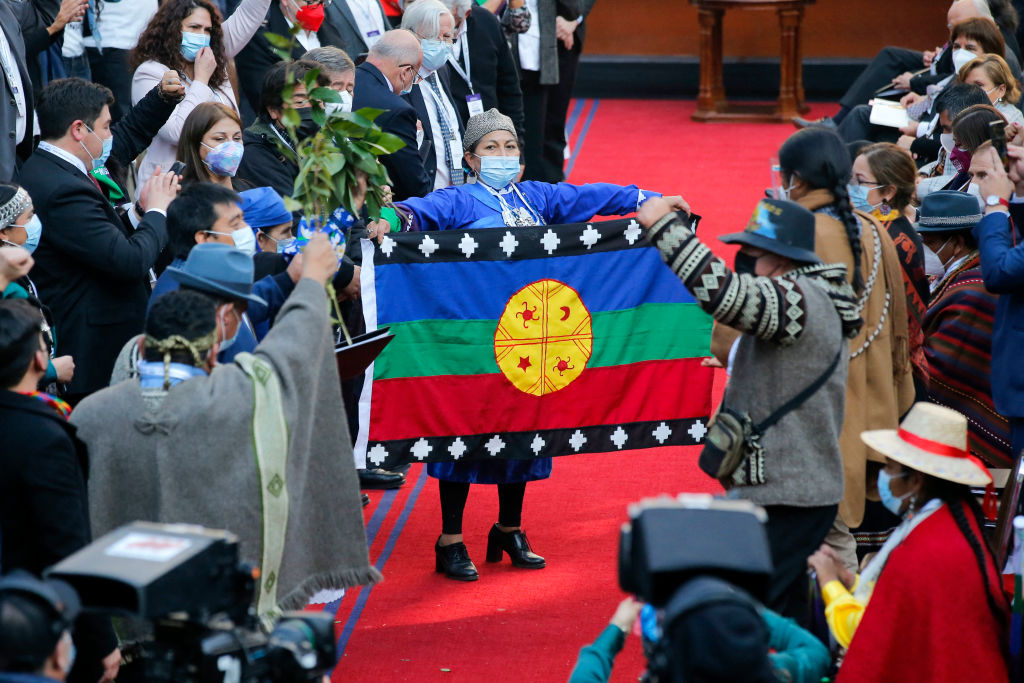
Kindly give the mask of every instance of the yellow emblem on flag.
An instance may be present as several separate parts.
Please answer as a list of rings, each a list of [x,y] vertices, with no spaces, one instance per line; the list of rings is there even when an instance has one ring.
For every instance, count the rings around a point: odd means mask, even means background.
[[[517,389],[539,397],[557,391],[567,386],[581,375],[592,354],[593,342],[591,314],[576,291],[564,283],[551,279],[544,279],[530,284],[517,291],[508,301],[497,326],[494,339],[496,361],[501,371]]]

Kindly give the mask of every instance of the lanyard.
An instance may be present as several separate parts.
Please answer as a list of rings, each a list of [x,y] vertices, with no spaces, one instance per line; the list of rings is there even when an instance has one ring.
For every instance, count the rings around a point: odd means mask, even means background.
[[[379,14],[375,14],[366,7],[363,0],[354,0],[348,3],[349,7],[358,11],[361,16],[365,21],[367,26],[372,26],[382,32],[384,28],[381,22]]]
[[[453,53],[448,60],[452,67],[467,84],[471,94],[476,94],[471,79],[471,61],[468,43],[468,32],[464,31],[459,39],[461,47],[461,52],[465,57],[465,69],[464,71],[458,60]]]
[[[14,62],[14,56],[10,45],[5,35],[0,32],[0,65],[2,67],[10,89],[15,96],[15,102],[18,112],[18,117],[23,117],[27,116],[26,104],[24,96],[20,88],[16,86],[16,82],[21,81],[20,75]]]

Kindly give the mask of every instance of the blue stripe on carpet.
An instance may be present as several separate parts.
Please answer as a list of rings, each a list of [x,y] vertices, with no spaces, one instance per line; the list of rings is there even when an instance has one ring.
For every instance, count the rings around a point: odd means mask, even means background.
[[[397,497],[398,489],[394,489],[385,491],[372,516],[369,522],[366,526],[367,544],[368,549],[373,545],[376,535],[390,511],[390,509]],[[336,615],[341,603],[345,596],[337,600],[326,604],[323,611]]]
[[[585,105],[586,101],[584,98],[577,98],[574,102],[570,115],[567,121],[565,135],[567,143],[571,138],[572,134],[574,133],[577,121]]]
[[[427,477],[427,468],[423,467],[414,488],[410,493],[403,509],[375,565],[381,573],[405,525],[419,495],[425,484]],[[340,661],[348,641],[372,591],[372,585],[361,590],[351,613],[339,638],[336,648],[336,658]]]
[[[595,99],[578,137],[575,144],[572,148],[570,159],[565,172],[565,178],[569,178],[579,154],[583,146],[584,141],[597,110],[600,100]]]

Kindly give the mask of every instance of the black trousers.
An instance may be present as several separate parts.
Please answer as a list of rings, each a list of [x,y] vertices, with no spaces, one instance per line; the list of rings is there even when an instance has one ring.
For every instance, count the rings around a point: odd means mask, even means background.
[[[872,142],[887,142],[896,143],[901,135],[898,129],[887,126],[881,126],[870,123],[871,108],[867,105],[861,104],[853,108],[842,120],[837,127],[837,131],[840,136],[847,143],[865,140]]]
[[[893,78],[907,71],[915,71],[923,68],[923,56],[921,52],[902,48],[889,46],[882,49],[874,59],[857,78],[840,101],[841,106],[851,109],[860,104],[864,104],[873,97],[877,89],[890,83]]]
[[[115,103],[110,109],[112,123],[117,121],[128,112],[132,106],[131,95],[131,89],[133,73],[128,62],[129,51],[120,49],[104,48],[101,54],[96,48],[86,48],[93,81],[104,85],[114,93]]]
[[[805,627],[809,624],[809,580],[806,561],[822,544],[837,515],[838,504],[819,507],[765,506],[768,517],[766,528],[774,569],[765,605],[783,616],[792,618]]]
[[[464,510],[470,487],[470,483],[438,480],[442,517],[442,534],[461,534]],[[507,527],[520,527],[526,481],[506,484],[497,484],[499,507],[498,524]]]
[[[583,42],[577,39],[571,50],[565,48],[562,42],[558,40],[559,80],[558,86],[552,86],[547,101],[547,110],[544,122],[545,126],[542,150],[542,159],[543,171],[548,182],[561,182],[564,178],[564,155],[566,144],[566,127],[567,113],[574,89]]]
[[[547,182],[553,182],[546,173],[543,155],[544,149],[544,134],[547,129],[548,101],[556,86],[541,85],[539,71],[522,70],[520,80],[523,98],[525,130],[523,156],[525,167],[523,179]]]

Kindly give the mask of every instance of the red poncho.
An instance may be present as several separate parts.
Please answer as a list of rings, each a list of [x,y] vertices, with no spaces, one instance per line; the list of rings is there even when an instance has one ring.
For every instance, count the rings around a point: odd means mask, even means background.
[[[837,677],[837,683],[907,683],[917,681],[933,683],[995,682],[1008,680],[1008,673],[1001,651],[1008,637],[991,612],[985,596],[983,580],[973,551],[956,524],[948,508],[944,505],[918,526],[892,553],[880,576]],[[1006,605],[999,592],[1001,581],[991,561],[986,554],[989,585],[1000,605]],[[969,524],[980,539],[977,526],[968,511]]]

